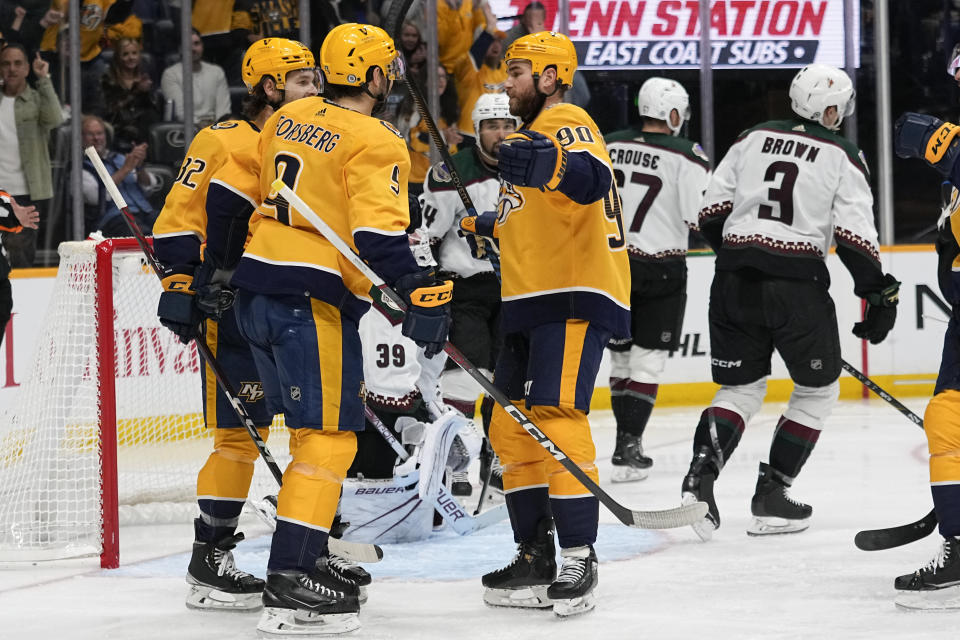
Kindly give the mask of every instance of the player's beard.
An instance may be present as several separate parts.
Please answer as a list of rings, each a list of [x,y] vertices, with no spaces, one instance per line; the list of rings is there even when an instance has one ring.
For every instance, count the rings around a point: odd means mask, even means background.
[[[542,107],[545,97],[540,94],[531,86],[529,89],[521,94],[510,96],[509,101],[509,106],[511,114],[518,117],[524,122],[530,122],[537,114]]]

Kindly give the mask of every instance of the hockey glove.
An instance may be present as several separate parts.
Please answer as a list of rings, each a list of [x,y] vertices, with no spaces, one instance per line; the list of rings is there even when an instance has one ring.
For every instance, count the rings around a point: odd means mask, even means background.
[[[423,349],[426,357],[431,358],[442,351],[447,340],[451,322],[450,302],[452,298],[452,281],[441,281],[436,278],[433,270],[410,273],[399,278],[393,288],[407,300],[408,306],[401,328],[401,333],[412,340]]]
[[[486,258],[489,247],[493,246],[493,251],[499,253],[499,226],[497,222],[497,211],[488,211],[476,216],[467,216],[460,220],[460,235],[464,237],[470,247],[473,257],[480,259]]]
[[[499,173],[502,179],[515,185],[553,190],[558,187],[566,171],[567,159],[567,152],[554,137],[529,130],[521,130],[507,137],[501,145],[498,158]]]
[[[198,335],[201,316],[196,304],[196,292],[193,286],[193,275],[176,269],[169,269],[164,272],[162,280],[163,291],[160,296],[157,313],[161,324],[175,333],[181,342],[186,344]]]
[[[235,292],[228,284],[234,271],[215,268],[210,261],[204,261],[195,273],[194,287],[196,291],[196,307],[203,316],[219,321],[223,314],[232,307],[235,299]]]
[[[885,287],[879,292],[871,293],[866,296],[867,306],[864,320],[855,324],[852,331],[856,337],[867,340],[872,344],[879,344],[884,340],[895,323],[899,298],[899,289],[900,283],[890,274],[885,274],[884,279]]]
[[[960,131],[960,126],[946,122],[929,115],[907,112],[900,116],[895,124],[895,153],[902,158],[921,158],[945,177],[951,178],[956,160],[960,153],[960,138],[956,138]]]

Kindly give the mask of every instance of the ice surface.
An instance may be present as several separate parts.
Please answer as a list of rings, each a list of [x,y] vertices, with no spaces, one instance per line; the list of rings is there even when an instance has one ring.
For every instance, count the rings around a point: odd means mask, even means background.
[[[386,546],[384,562],[366,566],[376,577],[361,617],[364,628],[345,637],[369,639],[448,638],[528,639],[661,638],[731,639],[750,638],[960,638],[960,613],[906,613],[893,607],[893,577],[924,565],[939,548],[938,535],[900,549],[869,553],[855,549],[852,538],[858,530],[902,524],[922,517],[932,508],[927,481],[926,446],[922,431],[881,401],[839,403],[805,469],[793,488],[793,496],[814,506],[811,529],[800,534],[756,539],[745,535],[758,461],[766,458],[772,431],[783,405],[769,404],[748,427],[740,446],[715,488],[723,525],[710,543],[701,543],[690,528],[655,532],[624,528],[602,509],[597,551],[601,561],[599,608],[577,619],[557,620],[550,612],[495,609],[482,604],[479,575],[511,560],[514,548],[506,523],[463,539],[444,532],[427,542]],[[125,527],[121,534],[121,570],[100,571],[96,559],[41,564],[0,566],[0,638],[107,638],[208,640],[255,637],[256,614],[203,613],[187,610],[183,603],[191,529],[189,524]],[[604,485],[612,495],[631,508],[652,509],[676,505],[700,409],[656,409],[645,437],[645,450],[656,461],[649,478],[637,484]],[[235,554],[239,567],[263,575],[270,541],[263,526],[251,518],[241,523],[249,538]],[[610,412],[591,414],[603,480],[608,478],[615,430]],[[921,416],[925,400],[906,402]]]

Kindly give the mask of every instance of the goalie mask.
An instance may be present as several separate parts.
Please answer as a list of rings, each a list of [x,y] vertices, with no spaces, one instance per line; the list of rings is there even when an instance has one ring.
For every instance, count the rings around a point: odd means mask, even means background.
[[[307,46],[297,41],[283,38],[265,38],[253,43],[246,51],[242,65],[242,76],[248,92],[252,93],[265,75],[273,79],[278,90],[284,90],[287,74],[296,69],[315,69],[315,58]]]
[[[792,110],[801,117],[818,123],[832,130],[838,130],[842,120],[853,113],[855,108],[855,92],[849,76],[840,69],[825,64],[810,64],[799,71],[793,79],[789,92]],[[823,121],[825,111],[832,106],[837,108],[837,121],[828,126]]]
[[[691,114],[688,94],[681,84],[675,81],[659,77],[653,77],[644,82],[639,91],[637,101],[640,116],[653,119],[665,121],[673,136],[677,136],[684,124],[689,119]],[[675,127],[671,120],[671,113],[675,109],[679,116],[679,122]]]

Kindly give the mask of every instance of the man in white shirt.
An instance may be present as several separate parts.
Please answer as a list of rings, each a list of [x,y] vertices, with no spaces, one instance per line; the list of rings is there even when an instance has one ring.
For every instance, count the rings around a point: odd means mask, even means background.
[[[194,114],[194,122],[200,128],[208,126],[231,112],[231,102],[225,73],[221,67],[202,60],[203,52],[203,44],[199,33],[194,28],[191,41]],[[181,62],[177,62],[164,70],[161,79],[161,89],[165,99],[173,102],[173,119],[183,121],[183,79]]]

